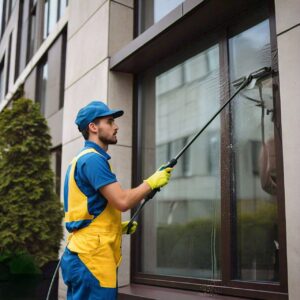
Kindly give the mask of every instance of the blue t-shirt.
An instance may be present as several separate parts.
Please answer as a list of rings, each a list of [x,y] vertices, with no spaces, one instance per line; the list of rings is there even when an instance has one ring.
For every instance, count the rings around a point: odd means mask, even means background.
[[[80,157],[77,161],[74,176],[77,185],[83,194],[87,195],[88,201],[88,211],[90,215],[94,215],[94,218],[101,214],[107,205],[107,201],[100,193],[99,189],[104,186],[113,183],[117,181],[115,174],[111,170],[108,161],[110,157],[100,146],[93,142],[89,141],[85,141],[84,147],[81,151],[92,148],[96,150],[99,154],[92,152],[86,154]],[[71,232],[75,229],[79,229],[87,226],[92,220],[79,220],[76,222],[70,222],[66,223],[66,227],[69,232]],[[64,207],[65,211],[68,211],[68,191],[69,175],[71,167],[69,165],[66,175],[64,186]]]

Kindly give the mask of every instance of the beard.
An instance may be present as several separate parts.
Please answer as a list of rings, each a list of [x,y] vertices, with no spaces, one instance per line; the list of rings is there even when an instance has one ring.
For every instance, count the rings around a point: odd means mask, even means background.
[[[116,144],[117,144],[117,139],[116,135],[114,135],[111,137],[103,136],[102,134],[98,133],[98,139],[103,143],[107,145]]]

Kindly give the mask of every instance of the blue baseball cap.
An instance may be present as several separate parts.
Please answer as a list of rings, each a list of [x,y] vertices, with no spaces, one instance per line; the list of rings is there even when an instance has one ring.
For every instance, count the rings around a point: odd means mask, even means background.
[[[77,125],[79,130],[81,130],[85,129],[88,125],[90,123],[97,118],[102,117],[108,116],[112,116],[115,118],[122,116],[125,112],[122,110],[112,110],[104,103],[100,101],[92,101],[87,105],[79,110],[75,122]]]

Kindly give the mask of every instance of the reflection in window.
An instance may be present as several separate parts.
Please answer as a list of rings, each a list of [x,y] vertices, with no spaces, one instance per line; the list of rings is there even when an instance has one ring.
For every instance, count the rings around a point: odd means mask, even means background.
[[[138,5],[141,5],[141,17],[140,22],[141,26],[140,31],[142,32],[160,20],[184,1],[185,0],[151,0],[143,1],[145,0],[140,0]]]
[[[59,11],[59,15],[58,19],[60,19],[64,14],[66,8],[68,4],[68,0],[60,0]]]
[[[48,67],[47,60],[43,60],[39,66],[38,67],[37,86],[37,94],[36,99],[37,101],[40,105],[40,110],[43,115],[45,115],[45,105],[47,100],[48,76]]]
[[[48,16],[49,20],[47,34],[49,34],[51,32],[55,25],[57,21],[58,17],[58,0],[48,0],[48,5],[49,11]]]
[[[166,189],[162,189],[153,202],[149,203],[143,215],[142,272],[148,273],[185,276],[203,278],[220,278],[219,252],[220,206],[220,161],[218,149],[210,149],[220,147],[219,139],[220,131],[220,118],[218,117],[181,158],[173,171],[172,180]],[[143,177],[148,176],[158,167],[178,154],[183,147],[204,125],[219,107],[220,96],[219,85],[219,49],[216,45],[156,76],[146,74],[143,80],[143,148]]]
[[[235,179],[236,191],[235,208],[237,216],[236,229],[236,270],[235,278],[245,280],[274,281],[278,280],[278,231],[276,185],[276,172],[274,136],[272,78],[267,78],[259,82],[251,89],[247,89],[240,94],[239,98],[234,101],[232,106],[233,114],[233,150],[235,166]],[[268,20],[229,39],[230,73],[232,81],[242,76],[246,76],[250,73],[260,68],[271,65],[271,58],[269,24]]]
[[[45,39],[50,34],[58,20],[63,16],[65,9],[68,4],[68,0],[45,0],[44,5],[44,29],[43,38]]]
[[[51,0],[45,0],[44,5],[44,20],[43,33],[43,37],[44,39],[48,36],[49,32],[49,1]]]

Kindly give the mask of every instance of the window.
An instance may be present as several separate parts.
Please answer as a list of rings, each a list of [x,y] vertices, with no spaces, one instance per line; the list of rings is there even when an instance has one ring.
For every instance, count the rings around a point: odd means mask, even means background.
[[[64,105],[64,96],[65,78],[66,59],[67,41],[67,30],[66,28],[63,32],[62,36],[62,40],[61,59],[61,64],[60,66],[61,70],[60,85],[59,104],[59,109],[61,109]]]
[[[19,4],[18,20],[17,31],[16,45],[15,48],[16,49],[15,54],[15,65],[14,78],[14,82],[16,81],[18,77],[21,70],[21,60],[22,50],[24,47],[22,42],[23,20],[23,18],[26,16],[23,16],[24,12],[24,5],[23,1],[20,1]]]
[[[59,9],[59,15],[58,19],[60,19],[64,14],[65,10],[68,5],[68,0],[60,0]]]
[[[48,67],[47,58],[44,58],[38,66],[37,73],[36,100],[40,105],[40,109],[42,114],[45,115],[45,108],[47,99],[48,79]]]
[[[211,136],[220,137],[220,118],[218,117],[208,129],[183,156],[177,164],[167,189],[162,189],[158,196],[156,201],[150,204],[145,212],[143,222],[143,237],[147,237],[142,240],[142,272],[153,274],[215,279],[220,279],[220,251],[219,247],[220,221],[220,175],[218,150],[211,152]],[[155,90],[155,103],[152,99],[152,94],[145,94],[143,99],[144,123],[152,126],[144,126],[143,152],[144,156],[143,171],[143,177],[147,176],[162,164],[178,154],[190,137],[194,136],[218,107],[220,95],[219,82],[220,67],[219,58],[219,45],[215,44],[169,69],[165,70],[156,76],[143,78],[143,89]],[[209,154],[211,160],[216,162],[215,173],[211,172],[209,164]],[[189,247],[189,255],[183,255],[184,247]],[[156,128],[153,134],[153,126]]]
[[[157,0],[149,0],[145,1],[141,0],[138,3],[141,14],[140,23],[140,33],[141,33],[157,22],[165,16],[183,2],[185,1],[183,0],[163,0],[165,1]]]
[[[12,39],[12,32],[9,37],[8,52],[7,63],[6,78],[5,95],[7,94],[9,89],[10,73],[10,67],[11,55]]]
[[[4,62],[5,58],[4,56],[0,64],[0,104],[4,99],[5,94],[4,89],[5,89],[4,82],[5,79],[4,74]]]
[[[28,63],[30,59],[31,59],[35,52],[36,32],[36,28],[37,26],[36,22],[37,18],[36,14],[37,10],[37,0],[31,0],[30,4],[29,21],[29,30],[28,34],[27,53],[27,58],[26,62]]]
[[[63,16],[65,9],[68,4],[68,0],[45,0],[44,5],[44,25],[43,38],[46,39],[47,37],[53,29],[58,20]]]
[[[285,241],[279,234],[279,228],[284,228],[284,212],[279,210],[278,203],[284,200],[276,185],[283,180],[282,169],[275,163],[283,159],[274,149],[282,146],[275,133],[276,104],[279,100],[273,94],[274,82],[269,75],[256,81],[241,92],[222,113],[218,116],[180,159],[174,170],[171,182],[156,195],[156,199],[147,204],[142,214],[140,235],[134,241],[134,257],[138,257],[133,266],[133,282],[203,290],[216,287],[217,292],[256,298],[268,291],[268,299],[276,298],[276,292],[286,292],[284,285],[286,273],[285,262]],[[175,52],[138,76],[137,81],[137,116],[139,129],[136,133],[137,170],[136,183],[148,176],[161,165],[177,155],[183,147],[207,122],[237,88],[232,84],[235,80],[261,68],[276,64],[272,59],[269,12],[256,11],[230,24],[220,31],[212,33],[200,41],[194,40],[194,45],[190,45],[180,52]]]
[[[278,257],[277,253],[278,233],[277,199],[276,192],[276,159],[272,162],[270,174],[266,175],[264,170],[260,170],[260,177],[273,176],[267,184],[265,178],[258,178],[253,171],[253,165],[259,165],[259,169],[264,168],[264,151],[268,150],[274,152],[274,142],[273,103],[272,80],[268,78],[258,83],[251,89],[247,89],[241,93],[237,101],[233,102],[232,109],[233,125],[232,150],[234,162],[235,190],[236,191],[234,209],[236,213],[236,243],[235,248],[237,256],[235,275],[237,279],[256,281],[278,281]],[[262,67],[271,65],[271,56],[269,26],[270,21],[266,20],[253,27],[238,34],[229,39],[229,63],[231,80],[235,80],[243,74],[247,74]],[[266,114],[268,109],[270,113]]]
[[[5,21],[5,4],[6,2],[4,0],[0,0],[0,34],[1,38],[4,31],[5,23],[4,25]]]

